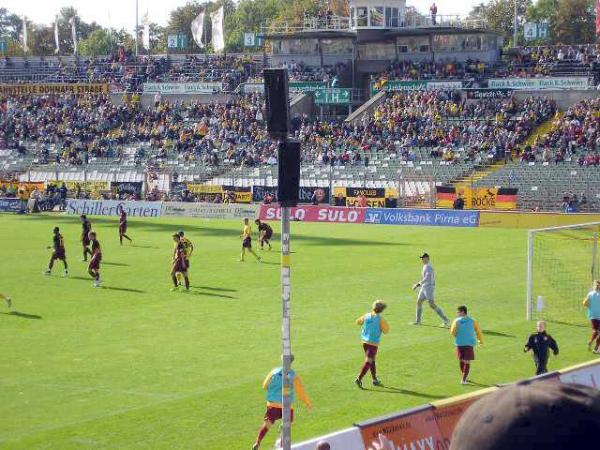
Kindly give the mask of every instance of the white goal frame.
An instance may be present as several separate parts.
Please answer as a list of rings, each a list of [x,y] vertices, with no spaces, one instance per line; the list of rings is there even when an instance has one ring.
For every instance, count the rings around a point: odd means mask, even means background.
[[[598,276],[598,248],[599,238],[600,222],[585,223],[563,226],[535,229],[528,230],[528,249],[527,277],[526,320],[531,321],[534,317],[534,294],[533,290],[534,274],[534,246],[536,234],[557,231],[572,229],[590,228],[597,227],[598,229],[594,234],[594,242],[592,250],[591,273],[590,286],[595,276]]]

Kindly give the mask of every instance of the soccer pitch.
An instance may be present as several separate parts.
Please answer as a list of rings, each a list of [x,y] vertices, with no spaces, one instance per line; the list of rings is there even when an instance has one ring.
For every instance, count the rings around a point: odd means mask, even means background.
[[[13,449],[250,449],[265,412],[265,395],[260,386],[266,374],[280,363],[279,223],[272,224],[276,234],[273,252],[263,251],[264,263],[258,265],[250,254],[244,264],[239,262],[241,222],[131,218],[129,233],[135,245],[118,246],[117,219],[90,217],[103,248],[103,289],[94,289],[83,262],[79,240],[81,226],[77,217],[52,215],[22,216],[0,215],[0,291],[13,297],[13,313],[0,303],[0,340],[3,356],[0,363],[0,448]],[[316,407],[310,413],[299,404],[293,431],[294,442],[351,425],[355,422],[491,385],[523,379],[535,373],[531,358],[521,350],[534,325],[525,321],[527,231],[484,228],[472,229],[292,223],[292,325],[294,365]],[[452,338],[433,311],[425,306],[423,327],[408,326],[414,318],[415,294],[410,288],[420,277],[422,251],[430,252],[437,274],[437,301],[452,318],[458,304],[465,303],[484,331],[484,347],[478,351],[471,378],[478,384],[461,387]],[[356,318],[368,311],[374,299],[383,298],[389,306],[384,315],[392,328],[384,338],[378,358],[378,373],[386,387],[372,388],[368,374],[363,392],[353,382],[364,361]],[[549,331],[559,343],[561,355],[550,360],[550,370],[591,359],[585,348],[588,331],[584,317],[575,325],[549,323]],[[170,293],[171,233],[183,229],[195,245],[190,274],[192,293]],[[50,277],[44,277],[54,225],[64,234],[71,277],[64,279],[59,261]],[[274,427],[262,446],[271,449],[277,433]]]

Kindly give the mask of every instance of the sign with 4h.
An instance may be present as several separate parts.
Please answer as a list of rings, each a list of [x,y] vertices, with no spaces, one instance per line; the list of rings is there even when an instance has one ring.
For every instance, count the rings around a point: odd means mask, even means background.
[[[351,103],[351,89],[341,88],[331,88],[329,89],[319,89],[314,92],[315,103],[319,105],[328,104],[344,104],[346,105]]]

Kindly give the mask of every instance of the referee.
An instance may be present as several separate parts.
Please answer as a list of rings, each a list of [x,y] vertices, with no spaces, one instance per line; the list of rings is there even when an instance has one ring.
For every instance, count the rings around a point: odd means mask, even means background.
[[[536,375],[541,375],[548,372],[547,367],[549,353],[549,349],[551,349],[556,357],[559,353],[559,349],[557,344],[553,337],[546,333],[546,323],[540,320],[537,324],[537,332],[531,335],[530,336],[524,348],[524,352],[532,351],[534,360],[536,367]]]

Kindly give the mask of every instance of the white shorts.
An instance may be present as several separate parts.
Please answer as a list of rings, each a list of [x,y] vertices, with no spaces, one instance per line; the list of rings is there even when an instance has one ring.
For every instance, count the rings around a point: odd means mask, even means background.
[[[435,287],[421,287],[419,291],[418,297],[417,301],[422,302],[426,300],[430,302],[433,302],[435,297],[434,296]]]

